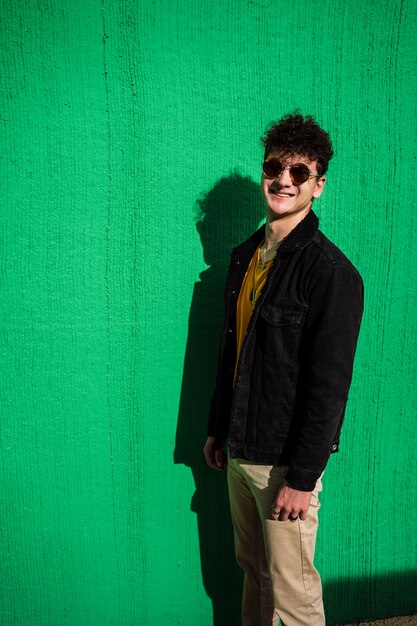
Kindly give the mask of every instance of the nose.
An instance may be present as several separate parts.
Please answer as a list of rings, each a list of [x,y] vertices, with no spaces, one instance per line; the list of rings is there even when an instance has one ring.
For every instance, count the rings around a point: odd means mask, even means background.
[[[290,186],[292,185],[292,181],[290,177],[289,172],[290,167],[288,166],[284,168],[283,168],[279,175],[277,176],[275,180],[279,185],[283,187],[286,186]]]

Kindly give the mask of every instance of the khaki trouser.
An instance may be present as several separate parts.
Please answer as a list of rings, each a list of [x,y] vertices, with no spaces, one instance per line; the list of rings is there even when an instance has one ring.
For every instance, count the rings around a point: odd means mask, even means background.
[[[307,519],[281,522],[272,519],[270,509],[287,472],[287,467],[255,464],[243,460],[229,458],[227,466],[229,492],[237,561],[244,571],[244,582],[242,606],[242,626],[276,626],[279,618],[284,626],[325,626],[320,576],[313,564],[319,507],[318,493],[321,489],[321,480],[317,481],[316,489],[313,493]]]

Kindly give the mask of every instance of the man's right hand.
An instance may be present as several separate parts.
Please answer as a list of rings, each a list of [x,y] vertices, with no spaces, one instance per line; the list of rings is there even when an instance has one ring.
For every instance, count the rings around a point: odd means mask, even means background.
[[[203,450],[205,458],[207,463],[211,468],[219,471],[223,471],[227,461],[227,458],[222,446],[217,449],[213,449],[216,440],[215,437],[211,437],[209,436],[206,442]]]

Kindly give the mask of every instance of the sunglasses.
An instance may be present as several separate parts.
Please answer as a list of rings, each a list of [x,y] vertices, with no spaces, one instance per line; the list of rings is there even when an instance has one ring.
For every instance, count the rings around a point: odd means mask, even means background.
[[[268,178],[278,178],[284,170],[288,169],[290,178],[294,185],[299,186],[311,178],[315,177],[319,178],[321,175],[315,175],[311,173],[307,165],[300,163],[285,167],[277,157],[269,157],[262,163],[262,168],[264,175]]]

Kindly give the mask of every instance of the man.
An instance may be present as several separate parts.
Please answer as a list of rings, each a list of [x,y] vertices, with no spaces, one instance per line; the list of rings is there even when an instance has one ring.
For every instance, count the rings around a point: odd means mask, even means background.
[[[233,251],[225,291],[225,320],[222,333],[217,381],[211,407],[207,439],[204,450],[208,466],[221,471],[227,464],[223,446],[228,439],[227,473],[237,561],[244,570],[242,621],[244,626],[272,626],[280,620],[286,626],[321,626],[325,624],[320,577],[313,564],[322,474],[331,453],[337,451],[351,378],[355,351],[363,309],[363,287],[360,275],[343,253],[318,230],[318,220],[312,209],[313,201],[322,194],[326,179],[325,174],[333,152],[330,138],[311,117],[295,114],[286,116],[269,128],[263,139],[265,149],[261,187],[266,209],[266,224]]]

